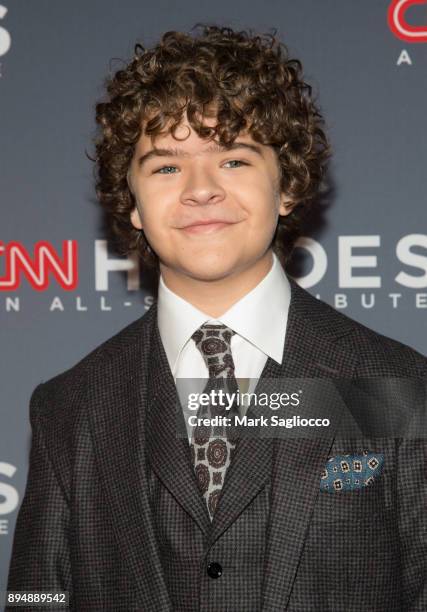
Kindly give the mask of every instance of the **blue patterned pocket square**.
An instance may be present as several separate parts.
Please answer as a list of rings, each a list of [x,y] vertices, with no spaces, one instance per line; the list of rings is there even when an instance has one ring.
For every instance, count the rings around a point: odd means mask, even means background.
[[[343,491],[354,491],[373,484],[374,480],[379,477],[382,471],[384,462],[384,455],[380,453],[365,452],[360,455],[339,455],[329,458],[322,473],[320,483],[320,490],[332,493]]]

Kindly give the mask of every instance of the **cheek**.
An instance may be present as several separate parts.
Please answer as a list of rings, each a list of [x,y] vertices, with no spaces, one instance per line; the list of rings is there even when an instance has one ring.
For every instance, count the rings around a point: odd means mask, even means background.
[[[276,224],[279,211],[279,203],[276,194],[271,190],[267,189],[263,190],[258,188],[259,189],[253,189],[246,201],[246,205],[244,205],[249,214],[252,226],[259,231],[263,228],[268,232],[271,226]]]
[[[167,226],[167,213],[166,208],[159,195],[151,194],[145,190],[141,190],[138,196],[138,208],[140,212],[140,216],[143,224],[143,228],[147,235],[150,235],[162,233]]]
[[[157,240],[165,242],[164,238],[166,234],[167,230],[166,221],[160,216],[159,212],[153,213],[151,211],[145,215],[144,229],[147,236],[153,240]]]
[[[237,184],[234,194],[241,206],[250,210],[251,214],[264,215],[268,215],[270,210],[274,210],[277,206],[277,195],[274,183],[269,178],[262,174],[258,174],[251,177],[245,182],[243,186]]]
[[[254,246],[258,246],[265,243],[270,243],[276,230],[279,215],[272,197],[269,200],[259,201],[259,205],[252,210],[249,219],[249,223],[245,230],[247,233],[247,244],[249,248],[251,244]]]

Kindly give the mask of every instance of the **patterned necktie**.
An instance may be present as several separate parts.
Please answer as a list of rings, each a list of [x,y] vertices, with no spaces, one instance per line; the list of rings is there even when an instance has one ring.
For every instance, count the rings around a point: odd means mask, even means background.
[[[210,518],[212,520],[222,489],[227,469],[231,462],[237,442],[231,427],[196,426],[194,430],[191,445],[191,452],[195,473],[200,490],[206,502]],[[208,394],[213,389],[221,388],[230,393],[237,392],[239,388],[234,373],[235,368],[230,347],[231,337],[235,332],[223,324],[211,324],[205,323],[191,336],[203,357],[209,372],[209,380],[203,392]],[[206,406],[200,405],[197,416],[200,418],[217,415],[231,417],[233,423],[234,415],[239,413],[234,406],[229,410],[216,406]]]

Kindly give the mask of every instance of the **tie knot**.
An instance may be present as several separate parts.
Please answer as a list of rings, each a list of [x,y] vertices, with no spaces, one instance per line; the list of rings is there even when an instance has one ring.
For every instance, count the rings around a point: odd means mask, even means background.
[[[210,378],[229,377],[234,373],[234,364],[230,346],[231,338],[235,333],[232,329],[223,324],[213,324],[205,323],[198,328],[191,337],[204,358],[205,363],[208,368]]]

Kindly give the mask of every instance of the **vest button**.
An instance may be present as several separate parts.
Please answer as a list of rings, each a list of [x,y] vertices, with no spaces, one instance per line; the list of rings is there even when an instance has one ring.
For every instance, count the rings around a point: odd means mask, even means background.
[[[219,563],[215,562],[211,562],[207,567],[207,572],[210,577],[214,579],[215,579],[219,578],[222,574],[222,567]]]

